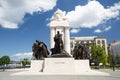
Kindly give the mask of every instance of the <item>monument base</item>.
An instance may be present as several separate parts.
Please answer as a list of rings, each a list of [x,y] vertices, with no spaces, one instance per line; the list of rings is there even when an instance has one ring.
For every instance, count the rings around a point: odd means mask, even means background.
[[[89,60],[74,60],[74,58],[45,58],[45,60],[32,60],[31,62],[31,66],[30,71],[37,72],[52,73],[68,73],[79,72],[86,71],[90,70],[89,64]]]
[[[50,56],[53,58],[70,58],[72,56],[68,55],[62,53],[60,54],[54,54]]]
[[[89,63],[89,60],[75,60],[75,72],[82,72],[86,71],[86,72],[91,70]]]
[[[54,58],[71,58],[71,55],[69,54],[64,50],[63,49],[61,53],[57,53],[55,54],[53,50],[55,49],[53,47],[51,50],[52,52],[51,57]]]
[[[31,60],[31,66],[30,71],[35,72],[41,72],[43,69],[43,60]]]
[[[19,75],[90,75],[94,76],[92,75],[106,76],[110,76],[110,74],[108,73],[99,71],[91,70],[89,64],[89,60],[74,60],[74,58],[45,58],[45,60],[32,60],[31,63],[31,67],[29,71],[25,71],[14,73],[13,72],[12,76]]]
[[[50,73],[70,73],[75,71],[74,68],[75,70],[75,66],[73,66],[74,64],[74,58],[46,58],[44,62],[44,68],[43,72]]]

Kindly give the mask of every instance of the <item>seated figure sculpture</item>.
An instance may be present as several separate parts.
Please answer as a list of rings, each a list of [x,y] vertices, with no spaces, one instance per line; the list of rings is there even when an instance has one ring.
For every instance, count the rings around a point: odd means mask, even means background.
[[[54,42],[55,42],[54,48],[51,49],[52,54],[50,55],[53,57],[71,57],[63,48],[62,33],[61,35],[59,31],[57,31],[57,33],[54,38]]]
[[[62,53],[63,49],[63,43],[62,38],[62,34],[58,33],[60,32],[58,30],[57,33],[54,38],[55,43],[54,50],[55,48],[55,53],[59,53],[58,54]]]

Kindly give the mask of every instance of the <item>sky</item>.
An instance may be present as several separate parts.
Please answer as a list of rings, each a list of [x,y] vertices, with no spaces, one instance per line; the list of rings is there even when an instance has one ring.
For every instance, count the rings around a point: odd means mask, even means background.
[[[32,46],[36,39],[44,42],[47,46],[49,50],[50,46],[50,31],[49,24],[52,16],[57,9],[58,9],[62,10],[65,14],[65,15],[69,22],[70,26],[70,36],[72,37],[91,36],[103,36],[107,38],[107,42],[109,43],[115,40],[115,41],[119,41],[120,37],[119,33],[120,29],[119,24],[120,26],[120,1],[118,0],[0,0],[0,57],[4,55],[8,55],[13,60],[19,60],[23,58],[31,58],[32,52]]]

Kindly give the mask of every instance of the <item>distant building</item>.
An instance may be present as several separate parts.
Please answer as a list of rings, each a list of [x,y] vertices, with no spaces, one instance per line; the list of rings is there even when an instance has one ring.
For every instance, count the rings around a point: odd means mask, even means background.
[[[101,37],[93,36],[89,36],[87,37],[72,37],[70,38],[70,42],[71,52],[73,50],[76,42],[84,44],[88,43],[89,44],[95,43],[97,45],[103,46],[104,44],[105,48],[105,51],[107,55],[108,53],[107,46],[107,42],[106,37]]]
[[[116,55],[119,54],[120,56],[120,41],[114,41],[110,43],[108,47],[109,51],[109,53]]]

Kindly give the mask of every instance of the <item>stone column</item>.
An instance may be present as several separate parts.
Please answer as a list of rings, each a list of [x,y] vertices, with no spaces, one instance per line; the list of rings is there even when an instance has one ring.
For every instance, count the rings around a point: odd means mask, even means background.
[[[70,36],[69,31],[69,27],[65,27],[64,30],[64,48],[71,56],[70,51]]]
[[[108,56],[108,52],[107,48],[108,48],[107,44],[107,40],[105,38],[105,51]]]
[[[55,32],[55,28],[53,27],[51,27],[50,38],[50,49],[53,48],[54,48],[54,43],[55,45],[54,40]]]

